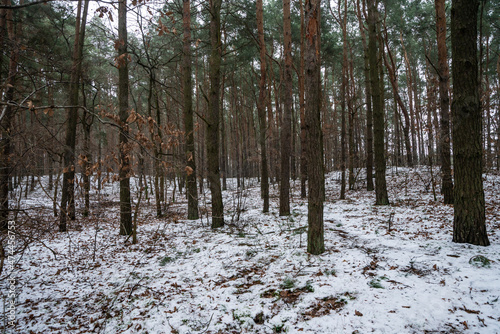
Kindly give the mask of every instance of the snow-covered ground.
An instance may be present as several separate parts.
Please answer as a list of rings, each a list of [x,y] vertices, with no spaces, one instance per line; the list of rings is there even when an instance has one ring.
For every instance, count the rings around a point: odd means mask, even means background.
[[[17,279],[16,328],[7,327],[7,333],[349,333],[500,333],[500,176],[485,175],[487,229],[492,246],[484,247],[451,243],[453,207],[443,205],[439,192],[434,202],[427,169],[401,169],[388,171],[390,206],[374,206],[374,194],[361,189],[347,192],[347,200],[339,200],[339,174],[329,174],[326,181],[327,199],[324,212],[326,252],[318,257],[306,253],[307,229],[307,202],[299,196],[297,181],[294,185],[291,216],[278,217],[277,186],[272,187],[271,212],[262,214],[258,184],[238,192],[232,187],[224,193],[227,226],[215,231],[211,230],[205,207],[209,205],[209,194],[201,196],[202,219],[195,221],[185,221],[186,201],[177,193],[178,202],[169,206],[165,218],[156,219],[153,198],[150,204],[145,199],[139,209],[138,244],[134,245],[119,234],[118,184],[109,185],[99,204],[92,194],[92,216],[70,223],[70,233],[57,233],[57,219],[51,216],[52,202],[47,193],[39,187],[20,202],[22,208],[38,208],[30,213],[32,220],[19,227],[26,235],[30,225],[37,228],[22,254],[17,256],[18,264],[12,275]],[[7,303],[6,270],[1,276],[2,316]],[[485,267],[470,260],[479,254],[491,262]],[[1,318],[0,328],[7,325]]]

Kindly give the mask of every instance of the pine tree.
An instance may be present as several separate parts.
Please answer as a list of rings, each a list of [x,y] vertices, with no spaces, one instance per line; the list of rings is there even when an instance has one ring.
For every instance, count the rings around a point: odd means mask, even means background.
[[[212,229],[224,226],[224,219],[222,195],[219,165],[219,134],[220,112],[220,86],[221,64],[222,45],[220,23],[220,15],[222,0],[210,0],[210,32],[211,50],[209,64],[210,88],[208,99],[208,114],[209,112],[207,127],[207,157],[208,177],[212,199]]]
[[[321,88],[320,75],[320,0],[305,0],[305,25],[306,29],[305,42],[305,81],[306,105],[305,116],[306,138],[308,163],[307,167],[308,175],[308,241],[307,251],[312,254],[320,254],[325,251],[324,240],[324,224],[323,220],[324,196],[324,173],[322,151],[322,132],[320,114],[320,92]]]
[[[379,64],[377,57],[378,48],[377,47],[377,23],[378,13],[376,0],[367,0],[368,8],[368,19],[369,41],[368,49],[369,51],[370,78],[371,82],[371,91],[373,106],[374,143],[375,165],[375,179],[376,205],[388,205],[389,203],[385,174],[386,167],[385,162],[384,131],[384,113],[379,72],[381,64]]]
[[[453,80],[453,98],[451,108],[453,123],[452,131],[454,143],[453,147],[454,169],[454,212],[453,241],[459,243],[468,243],[485,246],[489,245],[485,221],[485,201],[482,177],[482,147],[481,136],[482,118],[479,95],[478,67],[477,50],[477,19],[479,0],[453,0],[451,11],[452,76]]]
[[[280,189],[280,207],[279,212],[280,216],[290,215],[290,167],[291,145],[291,119],[293,99],[292,94],[292,55],[291,46],[292,42],[291,33],[290,0],[283,0],[283,24],[284,46],[284,61],[285,65],[284,72],[284,107],[281,134],[281,166]]]
[[[131,167],[130,160],[131,146],[128,142],[129,127],[127,121],[129,114],[129,73],[128,68],[129,56],[127,50],[127,15],[126,17],[127,7],[126,0],[120,0],[118,8],[118,55],[117,59],[118,71],[118,98],[120,123],[119,146],[119,168],[120,190],[120,235],[132,235],[133,231],[131,209],[130,182],[130,177]]]
[[[261,194],[263,201],[263,212],[269,212],[269,175],[267,157],[266,139],[267,135],[267,128],[265,104],[266,100],[266,48],[264,35],[263,0],[256,0],[256,16],[260,57],[260,70],[259,93],[257,104],[257,109],[260,129],[259,138],[259,142],[261,150]]]
[[[449,72],[447,56],[446,37],[446,27],[445,4],[445,0],[435,0],[437,35],[438,55],[439,77],[440,110],[441,116],[441,134],[440,132],[441,157],[442,191],[444,199],[444,204],[453,204],[453,184],[451,172],[451,155],[450,140],[449,117],[450,102],[449,101]]]
[[[198,206],[198,199],[196,175],[196,168],[193,121],[192,92],[191,49],[191,17],[190,0],[183,0],[183,26],[184,30],[183,41],[183,76],[184,118],[185,133],[186,143],[185,147],[186,163],[186,187],[188,202],[188,219],[199,219]]]

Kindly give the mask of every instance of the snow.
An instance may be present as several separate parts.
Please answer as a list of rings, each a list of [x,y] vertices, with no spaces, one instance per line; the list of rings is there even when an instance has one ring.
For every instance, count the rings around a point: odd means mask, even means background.
[[[39,218],[19,227],[27,231],[30,224],[39,224],[36,232],[22,255],[17,255],[18,263],[13,275],[17,280],[17,329],[7,327],[7,333],[273,333],[422,333],[426,332],[459,333],[500,333],[500,196],[498,175],[484,175],[488,228],[490,247],[451,243],[453,207],[443,204],[439,192],[435,202],[431,190],[426,188],[430,179],[427,168],[405,169],[390,169],[387,176],[391,206],[375,206],[374,193],[364,191],[360,181],[356,190],[348,191],[346,200],[338,200],[340,186],[338,173],[328,174],[326,182],[327,199],[324,212],[326,252],[318,257],[306,253],[307,231],[307,202],[299,197],[299,183],[295,181],[290,217],[278,217],[278,186],[271,187],[271,212],[262,214],[259,186],[254,179],[248,188],[237,193],[234,180],[229,180],[229,190],[224,192],[227,226],[215,231],[210,230],[210,219],[203,208],[203,218],[195,221],[184,220],[187,205],[183,196],[176,194],[178,202],[170,204],[165,218],[155,218],[154,198],[149,205],[145,199],[140,208],[137,246],[119,234],[118,184],[108,184],[99,203],[93,189],[91,216],[70,224],[70,233],[57,233],[57,219],[51,215],[52,201],[41,186],[20,201],[21,208],[37,208]],[[478,254],[490,259],[490,266],[477,266],[468,262]],[[2,299],[6,299],[7,284],[4,270],[1,279]],[[209,203],[210,194],[203,194],[200,203],[202,208]],[[241,213],[237,221],[238,202]]]

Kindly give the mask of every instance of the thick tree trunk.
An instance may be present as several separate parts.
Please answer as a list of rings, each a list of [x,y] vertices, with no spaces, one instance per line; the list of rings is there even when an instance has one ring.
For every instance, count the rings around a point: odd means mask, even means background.
[[[369,53],[370,68],[371,90],[373,105],[374,131],[374,144],[376,180],[375,184],[376,200],[376,205],[388,205],[389,203],[385,174],[386,167],[385,162],[384,131],[384,112],[381,93],[381,84],[379,74],[379,66],[377,56],[377,28],[376,24],[378,14],[376,0],[367,0],[368,7]]]
[[[260,129],[259,138],[259,143],[261,151],[261,167],[260,165],[261,173],[261,196],[263,200],[263,212],[269,212],[269,174],[268,170],[266,142],[267,133],[266,110],[266,54],[266,48],[264,34],[263,7],[263,0],[256,0],[256,16],[258,32],[258,38],[260,54],[260,70],[259,93],[257,104],[257,109]]]
[[[280,216],[290,215],[290,157],[292,153],[291,150],[291,115],[293,111],[292,82],[292,55],[291,46],[292,42],[291,31],[290,4],[290,0],[283,0],[283,23],[284,45],[284,61],[285,65],[284,72],[284,107],[281,131],[281,166],[280,189],[280,207],[279,212]]]
[[[188,219],[194,220],[199,218],[198,207],[198,198],[196,176],[196,168],[193,117],[192,97],[191,58],[191,23],[190,0],[183,0],[183,26],[184,30],[183,41],[183,81],[184,113],[185,139],[186,143],[185,147],[186,165],[185,169],[186,173],[186,188],[188,203]]]
[[[127,41],[126,0],[120,0],[118,8],[118,56],[117,60],[118,70],[118,96],[120,124],[119,147],[119,168],[120,190],[120,235],[132,235],[133,229],[131,210],[130,179],[131,166],[130,161],[131,146],[128,142],[128,138],[129,128],[127,122],[129,114],[129,85],[128,68],[129,56],[127,52]]]
[[[212,229],[224,226],[224,217],[219,165],[219,146],[220,88],[221,56],[222,48],[220,22],[220,13],[222,0],[210,0],[210,31],[211,49],[209,70],[210,84],[208,113],[207,136],[207,156],[208,178],[210,185],[212,200]]]
[[[452,132],[454,141],[453,152],[455,170],[454,175],[455,186],[454,193],[454,215],[453,242],[468,243],[485,246],[489,245],[485,221],[485,202],[482,178],[482,152],[481,137],[482,117],[480,107],[478,73],[477,44],[477,16],[479,1],[475,0],[453,0],[451,12],[452,75],[453,79],[453,99],[451,107],[453,122]]]
[[[442,191],[444,198],[444,204],[453,204],[453,184],[451,172],[451,157],[449,119],[449,110],[450,106],[449,95],[449,72],[447,56],[446,37],[446,27],[445,4],[445,0],[435,0],[437,35],[438,57],[439,81],[440,107],[441,120],[440,135],[441,157]]]
[[[322,152],[321,148],[322,136],[322,132],[320,116],[320,91],[321,87],[320,80],[320,0],[306,0],[305,5],[305,25],[306,29],[305,42],[305,72],[306,100],[308,101],[305,112],[305,120],[307,140],[308,174],[308,245],[307,249],[309,253],[317,255],[325,252],[324,239],[323,206],[324,173]]]
[[[85,0],[83,12],[83,16],[81,16],[82,4],[82,0],[78,4],[78,9],[77,20],[75,30],[75,36],[70,84],[69,99],[69,104],[73,107],[68,108],[68,119],[65,142],[64,155],[64,159],[63,180],[61,192],[61,210],[59,218],[59,231],[63,232],[67,231],[67,218],[75,220],[75,196],[74,192],[75,182],[75,160],[76,132],[78,116],[78,108],[76,107],[79,103],[79,83],[80,79],[83,53],[83,46],[87,13],[88,9],[89,1]]]

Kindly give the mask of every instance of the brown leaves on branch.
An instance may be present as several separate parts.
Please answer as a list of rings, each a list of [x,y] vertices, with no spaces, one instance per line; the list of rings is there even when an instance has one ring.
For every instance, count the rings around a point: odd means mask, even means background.
[[[111,11],[106,7],[104,6],[100,6],[102,7],[97,8],[95,12],[98,13],[99,18],[103,18],[106,14],[112,23],[114,21],[112,15]]]
[[[127,53],[125,53],[115,58],[115,65],[118,69],[119,68],[126,65],[126,64],[131,62],[132,61],[131,56]]]
[[[132,110],[131,112],[130,110],[130,114],[126,121],[126,122],[130,124],[134,123],[137,119],[137,114],[136,112]]]

